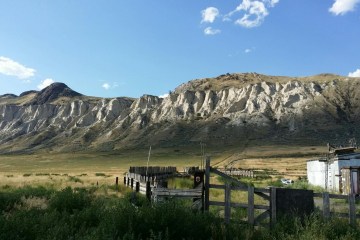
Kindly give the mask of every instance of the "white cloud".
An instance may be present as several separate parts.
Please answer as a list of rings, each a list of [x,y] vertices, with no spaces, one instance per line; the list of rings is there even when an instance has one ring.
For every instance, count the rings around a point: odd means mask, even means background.
[[[165,98],[169,96],[168,92],[167,94],[160,95],[159,98]]]
[[[53,83],[54,83],[56,82],[52,79],[48,78],[44,80],[37,86],[39,90],[41,90],[47,87]]]
[[[221,33],[221,30],[219,29],[213,29],[212,27],[208,27],[204,29],[204,34],[207,35],[215,35]]]
[[[236,7],[236,9],[225,15],[223,19],[225,21],[231,21],[232,16],[237,14],[241,14],[241,16],[237,18],[234,22],[236,24],[247,28],[251,28],[259,26],[262,24],[266,16],[269,15],[268,8],[275,7],[275,5],[280,1],[278,0],[242,0],[241,4]]]
[[[209,23],[213,23],[215,20],[217,16],[218,18],[219,14],[219,10],[217,8],[213,7],[210,7],[206,8],[207,9],[201,11],[202,16],[202,20],[201,23],[207,22]]]
[[[116,88],[120,86],[120,84],[122,85],[123,83],[113,82],[111,83],[105,82],[100,86],[106,90],[112,89]]]
[[[264,2],[268,3],[270,7],[274,7],[279,1],[280,0],[265,0]]]
[[[351,72],[347,75],[350,77],[360,77],[360,69],[355,70],[357,71]]]
[[[245,53],[249,53],[253,50],[251,49],[245,49],[244,51]]]
[[[331,8],[329,8],[329,12],[330,12],[336,15],[343,15],[350,11],[354,11],[357,4],[360,3],[360,0],[335,0],[335,1]]]
[[[105,83],[101,86],[106,90],[109,90],[111,86],[109,85],[111,84]]]
[[[25,79],[34,76],[35,72],[36,72],[34,69],[30,68],[28,68],[13,60],[12,59],[1,56],[0,57],[0,73],[6,75],[10,76],[14,76],[20,79]]]

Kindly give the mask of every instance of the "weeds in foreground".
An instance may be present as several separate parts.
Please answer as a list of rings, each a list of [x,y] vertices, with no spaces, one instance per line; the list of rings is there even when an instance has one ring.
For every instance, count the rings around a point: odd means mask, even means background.
[[[79,188],[73,189],[69,187],[59,191],[42,187],[26,187],[17,189],[11,188],[0,190],[0,239],[147,239],[281,239],[360,239],[360,229],[349,226],[346,220],[334,218],[326,222],[321,216],[313,215],[302,220],[294,218],[280,219],[274,229],[261,228],[257,229],[240,222],[232,222],[228,225],[224,224],[222,219],[211,213],[203,213],[191,210],[188,203],[184,201],[170,201],[152,205],[141,195],[130,193],[121,198],[110,196],[95,195],[96,188]],[[237,215],[240,219],[246,213],[240,210]]]

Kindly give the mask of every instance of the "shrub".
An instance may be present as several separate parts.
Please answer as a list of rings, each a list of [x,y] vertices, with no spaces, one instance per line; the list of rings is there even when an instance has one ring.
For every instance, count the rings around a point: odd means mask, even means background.
[[[268,181],[267,184],[269,186],[278,187],[282,187],[285,185],[280,181],[282,180],[278,179],[274,181]]]
[[[35,176],[50,176],[50,174],[48,173],[36,173]]]
[[[69,181],[77,183],[83,183],[83,182],[80,178],[72,176],[70,176],[68,177]]]
[[[60,212],[64,212],[63,211],[67,212],[72,213],[75,211],[80,211],[90,205],[91,201],[89,194],[86,193],[88,192],[82,191],[73,191],[69,186],[61,191],[56,193],[55,194],[50,200],[49,204],[50,208],[54,209]]]
[[[325,190],[324,188],[317,186],[316,186],[309,184],[307,180],[297,180],[299,181],[295,181],[294,183],[287,186],[288,188],[303,189],[308,190],[312,190],[316,192],[324,192]]]
[[[105,177],[107,175],[104,173],[95,173],[95,176],[101,176]]]
[[[26,187],[15,189],[10,189],[12,188],[6,189],[8,190],[4,192],[0,192],[0,212],[2,211],[6,211],[6,212],[11,210],[14,208],[15,204],[19,204],[21,201],[22,197],[26,198],[33,197],[44,198],[49,199],[53,192],[54,192],[53,189],[50,189],[42,187],[41,186],[37,187],[26,186]]]

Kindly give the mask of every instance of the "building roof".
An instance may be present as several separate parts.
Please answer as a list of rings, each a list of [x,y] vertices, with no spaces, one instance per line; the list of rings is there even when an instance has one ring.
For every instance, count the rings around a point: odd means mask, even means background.
[[[345,154],[354,153],[357,148],[353,146],[349,146],[351,147],[339,147],[330,149],[329,152],[334,154],[337,155]]]

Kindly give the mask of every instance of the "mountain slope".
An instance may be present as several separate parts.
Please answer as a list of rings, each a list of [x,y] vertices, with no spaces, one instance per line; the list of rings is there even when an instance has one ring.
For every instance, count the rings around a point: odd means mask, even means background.
[[[103,99],[84,96],[70,89],[64,84],[56,83],[39,92],[30,92],[18,96],[0,97],[0,148],[1,152],[31,151],[42,149],[54,151],[81,151],[94,149],[107,150],[153,145],[168,147],[190,145],[196,142],[207,142],[209,146],[225,146],[251,144],[323,144],[359,136],[360,104],[360,78],[350,78],[327,74],[301,78],[268,76],[254,73],[227,74],[212,78],[194,80],[179,86],[167,97],[163,99],[155,96],[145,95],[138,99],[124,98]]]

